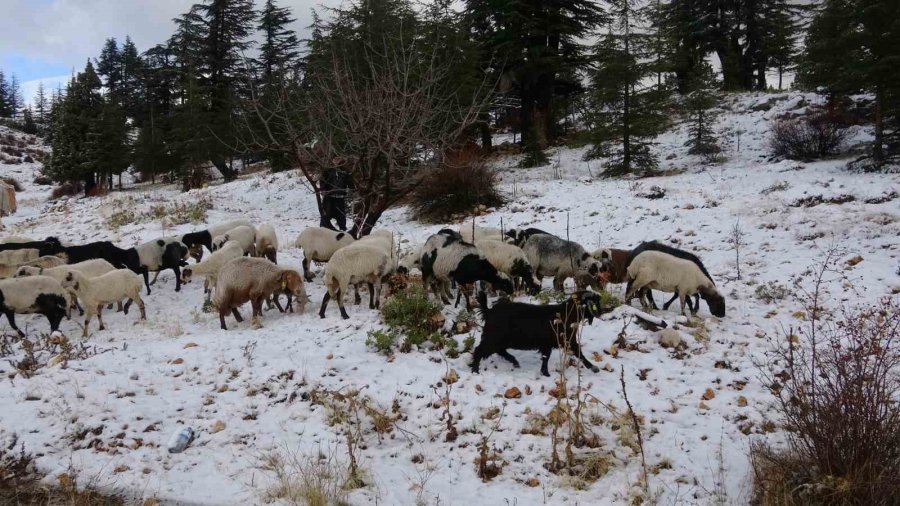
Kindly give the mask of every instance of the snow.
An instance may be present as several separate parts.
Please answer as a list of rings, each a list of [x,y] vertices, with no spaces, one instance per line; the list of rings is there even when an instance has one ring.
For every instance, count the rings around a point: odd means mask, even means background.
[[[591,250],[601,246],[626,248],[654,238],[697,252],[714,277],[729,306],[725,318],[712,318],[704,302],[699,315],[708,337],[679,324],[684,350],[661,348],[658,336],[631,323],[626,330],[627,342],[638,347],[607,354],[630,311],[620,309],[584,328],[583,349],[603,370],[582,376],[586,392],[600,401],[589,408],[599,417],[600,452],[609,456],[610,471],[581,491],[543,467],[550,455],[549,436],[522,434],[531,412],[546,415],[552,408],[557,355],[551,359],[552,378],[540,377],[538,353],[512,351],[522,364],[518,370],[496,355],[484,361],[479,376],[468,372],[469,353],[447,361],[461,376],[451,396],[460,434],[456,443],[444,442],[438,383],[447,371],[437,352],[397,353],[392,361],[365,346],[366,332],[382,327],[377,312],[348,304],[351,320],[341,320],[335,306],[321,320],[316,313],[324,292],[319,265],[315,281],[306,285],[311,301],[304,315],[264,312],[261,330],[228,318],[229,330],[221,332],[216,314],[203,312],[202,283],[189,283],[176,295],[171,272],[164,273],[146,301],[148,321],[107,310],[103,332],[92,323],[88,357],[42,368],[30,379],[14,374],[13,364],[22,358],[18,345],[0,365],[6,384],[0,391],[0,437],[15,433],[50,476],[75,468],[79,481],[138,496],[203,504],[260,503],[273,476],[261,467],[262,457],[272,450],[345,457],[342,434],[327,423],[326,409],[303,399],[312,388],[359,389],[385,410],[396,401],[403,415],[396,430],[382,440],[368,434],[359,458],[370,485],[350,493],[351,504],[545,504],[628,504],[634,498],[641,470],[640,457],[626,443],[618,418],[605,405],[625,412],[618,371],[623,367],[630,401],[643,421],[644,442],[652,492],[664,504],[707,504],[724,495],[728,504],[747,504],[752,493],[748,454],[749,442],[769,437],[779,440],[778,418],[757,366],[782,328],[797,324],[798,303],[791,298],[766,303],[753,295],[759,283],[802,284],[830,244],[843,248],[842,259],[860,255],[864,260],[845,272],[849,281],[829,283],[830,305],[865,303],[898,291],[898,198],[878,205],[863,200],[900,190],[900,174],[854,174],[843,170],[848,158],[810,163],[770,160],[765,145],[770,120],[818,96],[792,94],[730,96],[717,127],[726,141],[726,162],[711,166],[686,153],[683,125],[659,138],[660,168],[673,174],[635,181],[598,179],[598,162],[582,162],[583,149],[560,149],[550,152],[553,168],[517,169],[515,156],[495,162],[512,202],[476,219],[481,226],[534,226],[572,238]],[[257,174],[232,183],[181,194],[176,187],[138,185],[106,197],[46,203],[48,188],[31,185],[37,163],[0,167],[2,175],[14,175],[27,186],[16,215],[3,219],[9,233],[40,238],[51,234],[78,243],[109,238],[122,246],[203,227],[190,223],[169,228],[149,213],[154,206],[211,198],[208,223],[241,217],[274,224],[281,238],[280,263],[300,268],[301,253],[290,246],[304,227],[318,224],[315,202],[297,173]],[[378,225],[400,233],[406,249],[442,227],[414,223],[403,208],[388,211]],[[506,463],[500,475],[485,484],[475,475],[476,444],[497,425],[490,440]],[[193,427],[198,436],[182,454],[168,454],[165,442],[181,423]],[[727,239],[738,220],[745,234],[741,260],[743,280],[735,280],[734,252]],[[852,203],[792,207],[799,197],[854,195]],[[106,219],[123,208],[143,217],[138,222],[111,230]],[[31,338],[48,328],[43,316],[18,317]],[[62,322],[61,332],[77,343],[81,333],[75,319]],[[680,321],[678,304],[654,314],[673,324]],[[653,201],[637,195],[655,185],[665,189],[666,197]],[[850,143],[870,139],[871,131],[859,126]],[[510,386],[525,392],[519,400],[502,398]],[[777,99],[769,111],[752,111],[755,104]],[[484,416],[493,408],[502,408],[499,420]],[[700,401],[708,387],[716,397]],[[613,293],[621,296],[625,286],[612,286]],[[224,422],[224,430],[213,432],[215,422]],[[447,307],[448,321],[458,311]],[[525,485],[533,477],[540,486]]]

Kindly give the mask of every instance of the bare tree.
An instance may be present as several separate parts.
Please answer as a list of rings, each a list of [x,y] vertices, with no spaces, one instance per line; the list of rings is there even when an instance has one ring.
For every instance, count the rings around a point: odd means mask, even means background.
[[[453,63],[428,46],[418,37],[389,40],[387,36],[380,41],[365,43],[360,65],[360,55],[349,55],[340,48],[332,47],[326,60],[307,73],[303,83],[287,83],[262,95],[255,93],[243,114],[246,150],[284,153],[299,167],[311,189],[315,192],[320,214],[324,212],[320,171],[338,165],[351,175],[354,199],[352,236],[366,235],[385,211],[408,195],[449,149],[460,144],[466,131],[475,124],[487,104],[489,86],[486,80],[467,96],[451,88]]]

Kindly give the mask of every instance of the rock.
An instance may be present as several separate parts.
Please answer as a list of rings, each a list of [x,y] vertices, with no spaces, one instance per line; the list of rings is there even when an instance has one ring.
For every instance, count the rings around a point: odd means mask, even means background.
[[[524,391],[525,391],[525,395],[530,395],[532,394],[532,390],[530,386],[528,385],[526,385]]]
[[[504,397],[508,399],[517,399],[522,397],[522,392],[516,387],[512,387],[508,389],[507,389],[505,393],[504,392]]]
[[[483,392],[483,388],[480,384],[476,384],[475,386],[475,390],[478,392]]]
[[[859,255],[857,255],[846,261],[848,266],[852,267],[858,264],[863,261],[863,257]]]
[[[707,388],[701,398],[704,400],[710,400],[714,399],[716,395],[714,391],[710,388]]]
[[[701,401],[699,404],[698,409],[703,410],[708,410],[710,409],[708,405],[704,402]]]
[[[175,365],[179,365],[183,363],[184,362],[182,358],[175,358],[171,363]]]
[[[196,347],[198,346],[198,344],[194,342],[190,342],[186,344],[185,343],[184,349],[186,349]]]
[[[739,396],[737,400],[737,405],[740,407],[746,407],[748,403],[747,399],[743,396]]]
[[[448,373],[444,375],[442,379],[446,383],[451,385],[455,383],[459,380],[459,374],[455,369],[451,369]]]
[[[225,429],[226,426],[224,422],[220,420],[216,420],[213,425],[210,432],[214,434],[220,432]]]
[[[540,481],[537,478],[533,477],[525,481],[525,484],[530,487],[536,487],[540,485]]]
[[[670,328],[666,328],[657,332],[659,343],[663,348],[679,348],[683,343],[680,333],[676,330]]]

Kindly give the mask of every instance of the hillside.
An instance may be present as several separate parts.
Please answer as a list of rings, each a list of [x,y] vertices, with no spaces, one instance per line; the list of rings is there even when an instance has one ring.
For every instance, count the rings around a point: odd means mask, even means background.
[[[837,247],[842,275],[825,283],[829,306],[853,305],[900,292],[900,174],[863,174],[844,171],[848,158],[808,163],[770,160],[765,143],[772,118],[789,111],[800,113],[821,96],[736,94],[727,101],[717,127],[725,142],[725,162],[709,166],[687,152],[683,125],[662,136],[657,146],[665,176],[629,181],[598,178],[597,162],[581,161],[585,148],[551,150],[552,167],[516,169],[516,156],[494,162],[511,203],[477,218],[479,226],[534,226],[569,237],[591,250],[603,246],[627,248],[655,238],[698,253],[727,299],[727,316],[715,319],[703,303],[699,319],[678,327],[685,349],[662,349],[654,332],[642,328],[621,308],[584,328],[583,349],[602,371],[583,375],[589,418],[599,439],[597,481],[558,477],[546,470],[551,440],[536,425],[553,410],[557,354],[551,358],[551,378],[540,377],[538,353],[514,350],[520,370],[495,355],[482,363],[481,375],[470,374],[468,352],[451,359],[431,350],[397,354],[389,359],[366,345],[367,331],[383,327],[376,311],[348,304],[349,320],[341,320],[332,306],[323,320],[316,315],[324,292],[319,265],[315,281],[306,285],[311,301],[303,315],[265,312],[260,330],[228,320],[230,331],[220,331],[217,314],[203,311],[203,283],[193,282],[175,294],[172,272],[164,273],[146,301],[148,321],[107,310],[105,332],[92,323],[90,338],[82,344],[77,320],[63,321],[62,332],[75,346],[72,360],[37,368],[29,378],[14,367],[28,357],[5,321],[2,325],[0,373],[8,380],[0,391],[0,439],[16,435],[52,482],[59,474],[77,472],[78,481],[132,496],[195,504],[261,503],[274,479],[271,455],[325,455],[345,465],[345,440],[332,410],[314,401],[326,391],[360,390],[375,406],[399,418],[390,434],[374,434],[368,420],[358,459],[368,485],[349,494],[351,504],[630,504],[639,493],[640,463],[619,381],[623,369],[629,399],[641,421],[651,492],[661,504],[747,504],[751,491],[748,450],[751,440],[781,441],[780,422],[757,364],[764,362],[772,341],[803,317],[796,298],[767,299],[775,287],[806,287],[828,248]],[[315,201],[296,172],[251,175],[233,183],[182,193],[175,186],[137,186],[101,198],[46,201],[49,188],[31,184],[38,163],[0,164],[0,176],[14,175],[25,186],[16,215],[3,219],[7,233],[82,243],[102,239],[128,246],[153,238],[203,228],[194,218],[213,223],[236,217],[275,224],[281,243],[278,263],[299,267],[302,256],[291,244],[304,228],[318,223]],[[443,227],[418,224],[403,207],[389,211],[378,224],[399,233],[406,249]],[[486,483],[477,477],[474,463],[483,434],[504,462],[500,475]],[[460,438],[445,443],[441,401],[448,368],[459,372],[450,399]],[[199,435],[183,454],[168,454],[164,446],[178,423],[190,424]],[[19,316],[18,323],[34,341],[47,327],[44,317]],[[736,223],[742,229],[741,280],[736,280],[735,253],[729,239]],[[850,148],[872,136],[868,127],[854,127]],[[56,355],[39,343],[33,359],[43,364]],[[679,323],[677,305],[655,315]],[[644,197],[655,186],[665,191],[661,199]],[[503,397],[514,386],[522,392],[520,399]],[[459,310],[448,306],[443,313],[453,322]],[[612,286],[612,294],[622,297],[625,286]],[[628,346],[613,346],[621,332]]]

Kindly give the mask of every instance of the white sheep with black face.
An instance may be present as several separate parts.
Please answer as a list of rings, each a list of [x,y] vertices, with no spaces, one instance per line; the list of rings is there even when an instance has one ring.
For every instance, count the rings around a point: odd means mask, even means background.
[[[642,294],[641,303],[646,308],[652,307],[643,295],[644,287],[677,294],[681,305],[681,313],[684,314],[686,299],[697,293],[705,300],[714,316],[721,317],[725,315],[725,299],[717,290],[712,280],[693,261],[660,251],[648,250],[637,254],[628,266],[628,284],[625,300],[629,300],[636,294]],[[699,308],[695,307],[691,311],[695,313]]]
[[[266,258],[272,262],[277,264],[277,252],[279,243],[275,229],[272,225],[267,223],[262,225],[257,229],[256,234],[255,254],[259,257]]]
[[[458,304],[460,294],[465,296],[467,308],[471,308],[468,288],[478,281],[490,282],[495,288],[513,294],[513,287],[509,276],[498,271],[478,249],[474,244],[467,243],[452,235],[438,233],[428,238],[421,251],[420,265],[423,285],[426,289],[431,288],[434,294],[439,297],[444,304],[449,304],[449,293],[451,281],[461,286],[457,299]]]
[[[68,294],[59,281],[47,276],[31,276],[23,278],[15,278],[0,280],[0,312],[6,315],[10,325],[21,337],[25,336],[24,332],[18,328],[15,322],[15,314],[42,314],[46,316],[50,324],[51,333],[57,331],[60,323],[66,313],[68,305]]]
[[[321,227],[309,227],[303,231],[295,241],[295,246],[302,249],[304,257],[302,265],[305,279],[309,282],[313,280],[313,276],[310,266],[310,262],[328,262],[336,251],[355,242],[355,238],[348,233]]]
[[[599,273],[600,263],[595,259],[578,243],[547,234],[533,234],[526,240],[522,248],[535,272],[535,276],[539,281],[546,276],[554,277],[553,284],[555,290],[562,290],[565,279],[576,276],[579,271],[586,271],[593,275]]]

